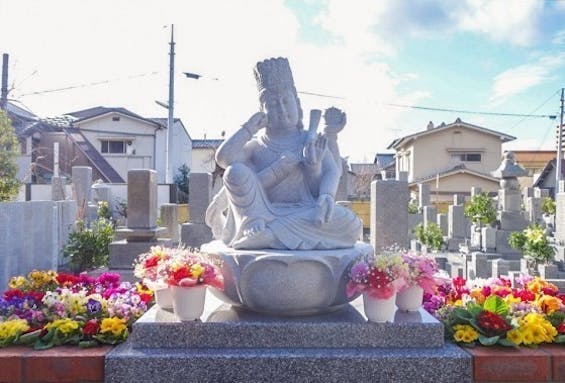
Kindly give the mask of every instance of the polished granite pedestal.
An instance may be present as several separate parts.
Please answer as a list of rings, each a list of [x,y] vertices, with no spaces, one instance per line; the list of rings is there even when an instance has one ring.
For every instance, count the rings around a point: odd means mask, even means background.
[[[368,323],[363,313],[362,298],[358,298],[342,310],[323,315],[288,318],[269,316],[232,308],[208,293],[205,312],[199,321],[179,322],[172,312],[154,307],[135,323],[128,341],[114,349],[106,358],[105,374],[107,382],[414,382],[470,382],[472,378],[471,357],[458,347],[444,342],[443,325],[423,310],[413,313],[397,311],[392,323]]]

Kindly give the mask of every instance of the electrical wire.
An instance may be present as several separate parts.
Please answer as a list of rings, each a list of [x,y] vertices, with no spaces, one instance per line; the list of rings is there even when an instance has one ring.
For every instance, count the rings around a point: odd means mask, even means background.
[[[428,107],[422,106],[399,104],[388,103],[383,105],[404,108],[422,110],[434,111],[447,112],[451,112],[464,114],[487,115],[493,116],[516,117],[543,118],[555,119],[558,116],[554,115],[545,115],[525,114],[513,113],[491,112],[477,111],[465,110],[442,108]]]

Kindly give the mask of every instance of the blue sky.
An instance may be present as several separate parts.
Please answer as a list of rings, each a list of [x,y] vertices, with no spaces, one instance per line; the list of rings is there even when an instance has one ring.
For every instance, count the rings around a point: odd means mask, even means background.
[[[216,138],[225,130],[229,135],[259,108],[251,69],[256,62],[272,56],[289,57],[298,90],[337,98],[300,94],[304,109],[342,107],[348,113],[348,125],[340,136],[341,152],[353,161],[372,161],[375,152],[383,152],[394,138],[423,130],[429,121],[450,123],[458,117],[465,121],[516,136],[517,140],[505,145],[511,149],[553,149],[554,130],[559,121],[545,118],[498,117],[480,114],[415,110],[391,105],[406,105],[479,112],[554,115],[559,113],[559,91],[565,84],[565,1],[519,0],[423,0],[417,1],[375,0],[245,0],[174,1],[152,2],[147,0],[79,2],[68,0],[0,0],[0,48],[10,55],[10,97],[41,116],[52,116],[95,106],[122,106],[146,117],[166,117],[166,111],[153,102],[167,99],[169,25],[175,23],[176,57],[175,115],[183,120],[193,138]],[[204,75],[199,81],[182,78],[182,70]],[[56,92],[44,91],[70,87]]]

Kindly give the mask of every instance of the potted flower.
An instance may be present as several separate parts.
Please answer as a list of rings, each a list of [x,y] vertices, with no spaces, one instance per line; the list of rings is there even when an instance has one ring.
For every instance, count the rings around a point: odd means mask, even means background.
[[[181,321],[197,320],[203,313],[206,288],[209,285],[223,291],[224,281],[220,269],[217,264],[204,254],[188,250],[176,251],[173,256],[159,266],[158,273],[164,275],[165,281],[172,290],[173,308],[176,315]]]
[[[363,293],[364,311],[369,321],[380,322],[391,321],[395,310],[395,302],[398,282],[399,284],[401,280],[401,276],[407,272],[406,266],[399,254],[386,254],[382,255],[378,255],[357,261],[351,268],[349,275],[350,279],[346,287],[346,293],[349,298],[359,293]]]
[[[172,309],[172,293],[164,279],[164,275],[159,272],[159,266],[171,259],[179,249],[173,249],[160,246],[152,246],[149,252],[140,254],[134,263],[134,275],[138,278],[142,279],[144,284],[150,288],[154,293],[156,302],[159,307],[167,309]]]
[[[422,305],[424,293],[433,294],[437,285],[435,275],[439,271],[438,266],[434,259],[428,256],[414,252],[404,252],[400,254],[403,261],[407,266],[406,271],[402,276],[403,282],[399,288],[396,299],[396,304],[400,310],[409,311],[418,311]]]
[[[537,272],[537,265],[543,263],[547,263],[553,259],[555,250],[550,243],[543,228],[536,224],[532,224],[521,232],[512,232],[509,237],[508,242],[511,247],[522,251],[526,259],[528,270],[531,275],[535,275]]]

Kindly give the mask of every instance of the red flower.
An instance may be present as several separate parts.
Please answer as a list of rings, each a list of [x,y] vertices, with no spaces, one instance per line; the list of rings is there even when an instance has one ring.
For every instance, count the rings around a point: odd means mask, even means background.
[[[558,288],[557,288],[554,286],[546,286],[542,288],[542,290],[543,294],[552,296],[556,296],[559,292]]]
[[[556,328],[559,334],[565,334],[565,322],[563,322],[559,324]]]
[[[10,300],[15,297],[18,298],[24,298],[24,294],[21,290],[17,289],[10,289],[12,290],[8,290],[4,293],[4,297],[7,301]]]
[[[192,277],[191,273],[190,268],[186,266],[183,266],[178,269],[174,271],[172,275],[173,277],[173,282],[178,285],[178,283],[182,280],[186,278],[190,278]]]
[[[152,301],[153,297],[153,294],[149,293],[140,293],[139,295],[142,302],[146,303],[144,304],[148,304]]]
[[[144,267],[146,268],[150,268],[155,267],[158,265],[160,258],[157,256],[153,256],[153,257],[146,259],[144,263]]]
[[[393,280],[392,279],[387,273],[374,268],[370,271],[369,278],[369,287],[374,288],[378,289],[387,287]]]
[[[99,332],[100,328],[100,326],[96,320],[92,319],[85,323],[82,330],[83,335],[87,336],[91,336],[95,335]]]
[[[66,273],[58,273],[56,279],[59,285],[67,287],[71,286],[75,284],[79,281],[79,278],[72,274]]]
[[[28,292],[28,296],[34,300],[37,304],[41,303],[43,296],[44,298],[45,293],[40,291],[30,291],[32,292]]]
[[[513,292],[513,296],[516,298],[520,298],[522,302],[530,302],[535,300],[536,298],[535,293],[532,292],[528,290],[518,290]]]
[[[477,318],[477,322],[479,326],[483,329],[486,335],[490,337],[503,334],[507,331],[511,330],[513,328],[505,320],[503,317],[495,313],[485,310],[480,313]]]

